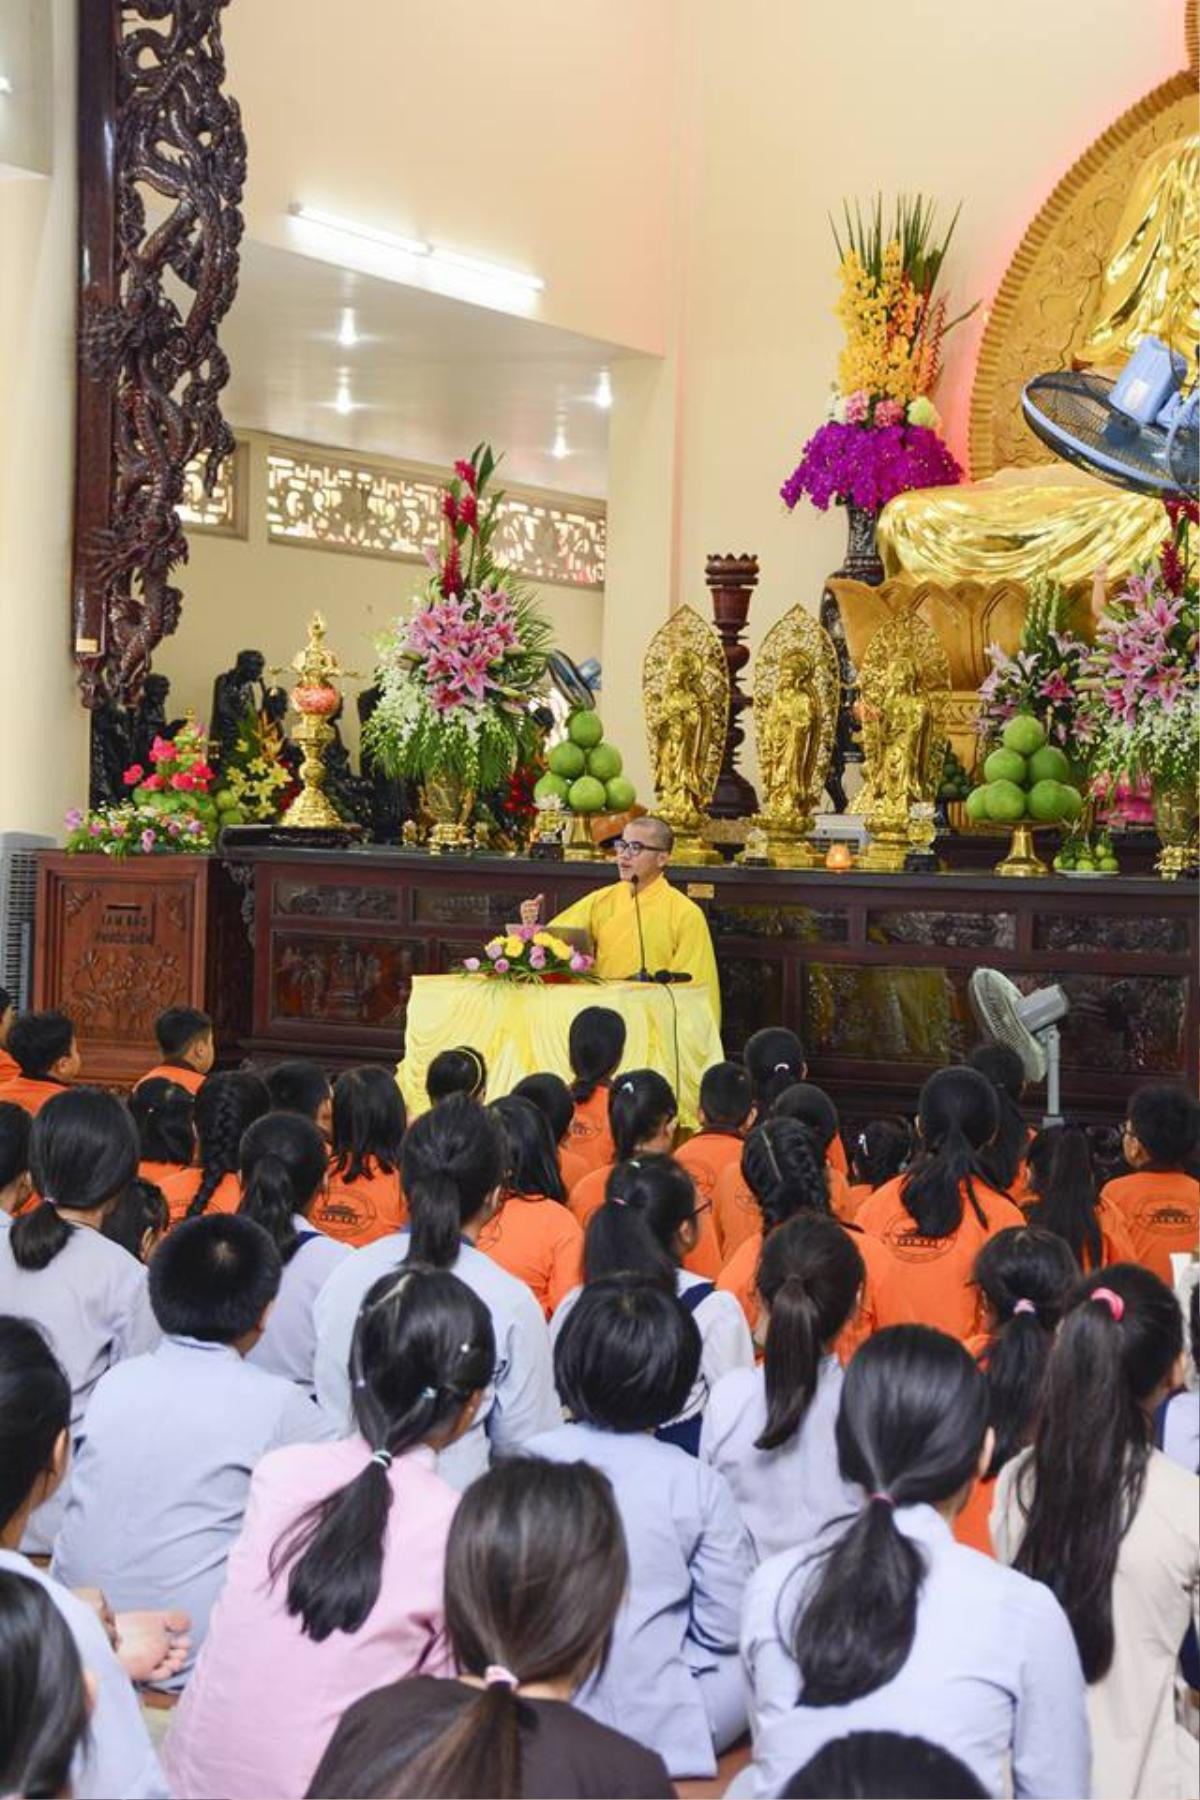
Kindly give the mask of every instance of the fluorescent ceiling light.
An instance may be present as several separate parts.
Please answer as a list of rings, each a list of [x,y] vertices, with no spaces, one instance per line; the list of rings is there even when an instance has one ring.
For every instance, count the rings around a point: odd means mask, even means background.
[[[593,403],[599,408],[606,410],[611,408],[613,401],[613,395],[610,372],[606,369],[601,371],[593,397]]]
[[[342,310],[341,322],[337,337],[338,344],[343,347],[354,347],[359,340],[356,328],[354,309],[347,307]]]
[[[557,460],[565,459],[570,454],[563,425],[559,424],[550,454]]]
[[[13,92],[12,81],[7,77],[0,74],[0,95],[7,95]]]
[[[489,281],[518,287],[531,292],[541,292],[545,286],[544,280],[539,276],[468,256],[436,245],[431,252],[431,262]]]
[[[347,415],[354,410],[353,403],[351,399],[348,383],[343,379],[339,386],[334,404],[334,410],[341,415]]]
[[[384,231],[358,222],[347,220],[300,203],[293,203],[289,210],[296,218],[332,231],[358,238],[406,255],[424,257],[430,254],[431,247],[427,242]]]

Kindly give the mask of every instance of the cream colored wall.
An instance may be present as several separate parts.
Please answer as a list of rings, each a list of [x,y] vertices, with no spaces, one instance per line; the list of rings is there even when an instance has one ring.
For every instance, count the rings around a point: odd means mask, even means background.
[[[21,101],[44,109],[52,124],[52,176],[0,179],[0,645],[3,653],[4,693],[0,707],[0,828],[58,834],[66,808],[87,798],[87,719],[78,702],[70,650],[69,608],[74,366],[74,7],[71,0],[43,0],[53,33],[52,83]],[[43,128],[31,126],[26,142],[40,141]]]
[[[311,611],[319,608],[327,619],[330,642],[345,667],[360,671],[363,679],[346,683],[350,698],[369,682],[374,662],[374,639],[403,612],[428,575],[423,565],[328,551],[269,541],[266,528],[266,438],[256,433],[238,433],[248,441],[248,537],[242,540],[193,531],[189,560],[177,577],[185,598],[180,629],[155,655],[155,668],[171,678],[173,712],[190,706],[200,720],[208,721],[214,675],[230,666],[238,648],[261,648],[270,667],[287,665],[303,643]],[[578,662],[601,652],[602,592],[544,584],[533,589],[553,626],[557,644]],[[357,749],[357,715],[351,703],[347,708],[346,738]]]

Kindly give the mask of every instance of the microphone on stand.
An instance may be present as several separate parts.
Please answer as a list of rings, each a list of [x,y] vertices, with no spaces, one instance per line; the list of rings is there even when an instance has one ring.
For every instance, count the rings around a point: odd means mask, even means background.
[[[648,970],[642,922],[640,912],[639,879],[636,873],[631,873],[629,881],[633,899],[639,944],[640,962],[639,972],[631,979],[640,982],[650,983],[655,979]]]

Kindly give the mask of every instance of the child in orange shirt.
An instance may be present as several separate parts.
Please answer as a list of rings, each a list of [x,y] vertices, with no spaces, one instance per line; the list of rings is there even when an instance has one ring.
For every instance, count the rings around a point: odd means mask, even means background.
[[[839,1122],[836,1108],[824,1090],[814,1084],[803,1082],[794,1084],[778,1095],[772,1108],[772,1117],[797,1119],[808,1126],[826,1165],[831,1209],[836,1217],[845,1224],[853,1215],[843,1152],[839,1168],[833,1148],[840,1145]]]
[[[971,1278],[975,1259],[987,1238],[1007,1226],[1024,1226],[1024,1217],[1010,1199],[987,1186],[980,1175],[978,1155],[995,1134],[999,1108],[992,1085],[977,1071],[962,1066],[938,1070],[922,1087],[917,1120],[922,1150],[909,1170],[870,1196],[859,1209],[855,1222],[885,1245],[901,1267],[905,1288],[917,1320],[965,1340],[978,1330],[977,1294]]]
[[[308,1119],[314,1124],[328,1143],[332,1135],[332,1088],[327,1074],[321,1066],[307,1058],[292,1058],[279,1063],[263,1071],[263,1077],[270,1099],[270,1110],[274,1112],[293,1113]]]
[[[739,1169],[744,1137],[754,1120],[755,1110],[749,1073],[742,1065],[727,1061],[713,1065],[703,1074],[699,1092],[700,1130],[678,1148],[675,1159],[691,1173],[701,1203],[710,1209],[702,1218],[702,1229],[696,1252],[708,1258],[708,1267],[692,1260],[688,1267],[715,1280],[724,1259],[720,1223],[716,1215],[715,1196],[720,1177],[728,1168]]]
[[[7,990],[0,986],[0,1085],[17,1076],[19,1072],[18,1066],[7,1047],[9,1034],[16,1017],[15,1007],[11,996]]]
[[[608,1104],[612,1081],[625,1050],[626,1028],[621,1015],[609,1007],[585,1007],[570,1023],[567,1055],[575,1078],[571,1091],[575,1110],[570,1132],[569,1149],[586,1163],[588,1171],[611,1166],[616,1158],[608,1116]]]
[[[1119,1207],[1113,1201],[1099,1198],[1091,1147],[1085,1130],[1064,1124],[1042,1130],[1030,1143],[1027,1159],[1029,1198],[1023,1209],[1029,1224],[1054,1233],[1064,1240],[1085,1275],[1115,1263],[1137,1260],[1129,1231]]]
[[[1142,1088],[1132,1099],[1122,1141],[1123,1155],[1133,1172],[1106,1183],[1101,1198],[1117,1206],[1129,1231],[1137,1261],[1172,1286],[1171,1252],[1196,1256],[1200,1205],[1200,1184],[1188,1169],[1195,1166],[1200,1137],[1200,1108],[1184,1089],[1162,1083]]]
[[[49,1010],[20,1015],[12,1025],[8,1039],[8,1049],[19,1071],[0,1088],[0,1099],[20,1104],[33,1117],[47,1101],[67,1089],[79,1074],[81,1063],[73,1021],[62,1011]]]
[[[310,1215],[314,1225],[336,1240],[358,1247],[401,1230],[408,1222],[408,1211],[400,1183],[401,1148],[406,1126],[406,1108],[393,1073],[382,1067],[369,1065],[342,1072],[334,1085],[332,1103],[332,1156],[327,1187],[317,1196]]]
[[[759,1082],[755,1091],[770,1098],[765,1111],[762,1101],[756,1102],[758,1120],[778,1116],[797,1116],[810,1125],[818,1118],[830,1195],[837,1200],[839,1214],[850,1215],[844,1152],[838,1132],[836,1109],[823,1090],[789,1078],[798,1058],[780,1056],[774,1066],[776,1073]],[[714,1222],[723,1263],[727,1263],[743,1241],[760,1233],[761,1219],[757,1198],[743,1179],[740,1165],[729,1164],[719,1176],[714,1193]],[[763,1039],[780,1051],[786,1047],[781,1039],[799,1045],[794,1033],[773,1028],[754,1034],[747,1047],[747,1053]],[[778,1086],[787,1076],[787,1086]]]
[[[757,1113],[760,1121],[773,1111],[777,1099],[787,1088],[807,1081],[808,1067],[802,1042],[794,1031],[781,1027],[765,1027],[751,1035],[744,1048],[743,1059],[752,1083]],[[827,1159],[842,1175],[848,1175],[848,1159],[840,1135],[835,1133]]]
[[[853,1142],[847,1203],[854,1217],[865,1199],[877,1189],[903,1172],[912,1156],[914,1148],[914,1134],[908,1121],[897,1116],[869,1121],[857,1134]]]
[[[989,1422],[995,1434],[992,1458],[951,1526],[959,1542],[989,1555],[994,1554],[989,1526],[995,1479],[1006,1462],[1030,1442],[1040,1407],[1047,1366],[1054,1337],[1080,1273],[1076,1261],[1062,1238],[1047,1230],[1014,1227],[1000,1231],[984,1245],[975,1262],[974,1279],[980,1296],[982,1333],[967,1340],[966,1347],[984,1372],[989,1392]]]
[[[426,1075],[426,1092],[431,1104],[435,1106],[455,1094],[462,1094],[482,1104],[486,1096],[487,1078],[486,1062],[480,1052],[470,1046],[459,1046],[439,1053],[431,1060]]]
[[[515,1096],[529,1100],[542,1112],[550,1126],[557,1149],[559,1167],[565,1193],[569,1195],[575,1186],[589,1171],[590,1166],[584,1158],[570,1148],[570,1134],[576,1108],[569,1088],[561,1077],[552,1073],[536,1073],[518,1082],[512,1091]]]
[[[167,1201],[172,1226],[185,1217],[209,1212],[237,1212],[242,1197],[238,1174],[240,1140],[251,1124],[271,1110],[269,1093],[262,1078],[248,1071],[227,1071],[208,1077],[195,1098],[193,1116],[198,1145],[198,1166],[164,1178],[160,1185]]]
[[[970,1052],[967,1064],[985,1077],[993,1087],[998,1104],[998,1122],[995,1137],[979,1153],[980,1172],[989,1186],[1021,1205],[1029,1198],[1026,1154],[1031,1134],[1020,1108],[1025,1082],[1024,1068],[1019,1056],[1011,1047],[1001,1044],[985,1044]]]
[[[171,1079],[159,1076],[147,1076],[133,1090],[127,1104],[138,1132],[140,1150],[139,1177],[160,1187],[168,1178],[181,1176],[191,1170],[195,1151],[194,1104],[191,1092]]]
[[[215,1055],[212,1022],[208,1015],[198,1009],[180,1006],[165,1009],[157,1018],[154,1027],[162,1058],[138,1083],[157,1078],[172,1079],[194,1096],[213,1066]]]
[[[609,1138],[614,1150],[609,1163],[593,1166],[570,1194],[570,1208],[582,1228],[604,1202],[607,1179],[613,1167],[641,1153],[670,1155],[673,1151],[677,1114],[676,1098],[668,1080],[653,1069],[625,1071],[608,1095]]]
[[[758,1327],[760,1308],[756,1284],[758,1264],[765,1237],[786,1220],[803,1213],[831,1216],[827,1168],[810,1128],[797,1119],[772,1119],[754,1129],[746,1140],[741,1159],[741,1174],[759,1209],[759,1229],[743,1240],[722,1270],[717,1287],[736,1296],[753,1333]],[[912,1322],[912,1312],[904,1293],[899,1271],[888,1251],[856,1225],[843,1225],[862,1258],[866,1272],[859,1308],[840,1333],[835,1348],[840,1360],[846,1363],[862,1341],[884,1325]]]
[[[500,1207],[479,1231],[475,1246],[528,1287],[548,1320],[564,1296],[582,1281],[583,1231],[567,1207],[552,1131],[544,1114],[529,1100],[512,1095],[497,1101],[488,1109],[501,1125],[507,1148],[507,1162]]]

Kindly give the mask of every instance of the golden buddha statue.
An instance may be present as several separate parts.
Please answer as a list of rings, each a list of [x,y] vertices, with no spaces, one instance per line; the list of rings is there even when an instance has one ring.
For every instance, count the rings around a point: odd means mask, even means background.
[[[820,707],[813,683],[812,660],[802,654],[781,669],[774,697],[767,712],[759,740],[759,752],[762,795],[761,811],[765,819],[785,820],[798,813],[811,815],[816,797],[812,793],[819,743]]]
[[[753,823],[767,834],[770,861],[777,867],[810,866],[815,856],[806,841],[828,776],[840,694],[836,648],[826,632],[802,605],[793,606],[771,629],[758,652],[754,677],[754,718],[762,803]]]
[[[648,744],[659,813],[676,832],[675,861],[701,863],[721,859],[701,844],[699,835],[719,774],[730,709],[729,675],[718,635],[690,606],[680,606],[650,642],[642,669]]]
[[[1051,368],[1075,366],[1115,371],[1149,332],[1192,359],[1200,332],[1200,141],[1191,112],[1182,113],[1187,80],[1178,76],[1125,115],[1070,171],[1034,223],[1002,286],[980,357],[972,419],[972,462],[990,477],[972,484],[907,492],[889,503],[880,517],[878,536],[886,571],[919,580],[1028,581],[1048,567],[1067,586],[1088,581],[1101,563],[1114,578],[1155,554],[1164,533],[1159,501],[1123,491],[1051,457],[1019,420],[1019,388],[1024,381]],[[1113,217],[1117,219],[1106,237],[1096,237],[1097,222]],[[993,427],[992,410],[1005,413]]]
[[[907,612],[887,622],[870,640],[860,674],[860,718],[866,780],[859,804],[873,843],[862,859],[864,865],[885,868],[901,866],[910,841],[910,811],[914,804],[934,802],[945,753],[949,676],[947,658],[931,628],[917,614]]]
[[[701,772],[705,758],[706,719],[699,658],[693,650],[683,649],[672,655],[667,666],[667,691],[653,728],[657,752],[655,763],[655,785],[661,809],[669,815],[691,818],[700,812],[702,784]]]

